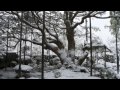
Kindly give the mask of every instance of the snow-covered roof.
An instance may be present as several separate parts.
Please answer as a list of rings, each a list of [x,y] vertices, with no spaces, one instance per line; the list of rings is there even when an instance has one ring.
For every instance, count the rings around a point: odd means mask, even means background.
[[[104,48],[106,47],[106,52],[112,52],[106,45],[102,44],[92,44],[92,47],[93,49]],[[90,44],[88,42],[85,46],[85,48],[88,47],[86,48],[90,48]]]

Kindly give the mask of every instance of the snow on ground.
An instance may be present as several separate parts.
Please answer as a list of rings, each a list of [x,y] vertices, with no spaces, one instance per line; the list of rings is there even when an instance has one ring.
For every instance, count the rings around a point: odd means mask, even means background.
[[[33,77],[31,77],[29,78],[26,79],[39,79],[41,78]]]
[[[61,73],[61,77],[57,78],[54,77],[54,75],[53,71],[46,73],[45,74],[45,79],[101,79],[99,77],[91,76],[90,77],[90,73],[89,73],[75,72],[69,69],[65,69],[63,70],[59,70]]]
[[[16,75],[16,74],[13,70],[12,68],[7,68],[5,72],[4,68],[3,70],[0,70],[0,79],[14,79]]]
[[[104,65],[100,64],[96,64],[98,65],[95,65],[95,67],[100,68],[104,68]]]
[[[59,78],[55,78],[54,75],[54,73],[55,71],[46,72],[44,73],[45,77],[45,79],[101,79],[99,77],[91,76],[90,77],[90,73],[75,72],[73,70],[67,69],[59,69],[61,70],[57,70],[61,73],[61,76]],[[3,70],[0,70],[0,79],[15,79],[16,75],[17,75],[12,68],[9,70],[7,68],[7,71]],[[36,79],[41,79],[41,73],[39,72],[33,71],[35,72],[30,72],[30,78],[27,78],[26,79]],[[18,78],[20,79],[24,79],[26,77],[20,77],[22,78]]]
[[[107,68],[111,68],[118,67],[116,65],[118,64],[114,63],[106,62],[106,66]]]
[[[55,70],[52,70],[48,72],[49,71],[45,71],[44,76],[45,74],[45,79],[102,79],[96,76],[90,76],[90,72],[85,72],[87,73],[82,72],[81,73],[79,69],[82,68],[80,69],[85,69],[89,70],[85,67],[83,67],[77,66],[79,67],[78,70],[78,71],[73,70],[69,69],[62,68],[58,70],[59,69]],[[15,79],[16,75],[17,75],[15,71],[13,70],[18,69],[19,66],[17,65],[16,67],[12,69],[13,68],[7,68],[6,72],[4,69],[0,70],[0,79]],[[116,63],[114,63],[106,62],[106,68],[108,70],[116,75],[119,80],[120,78],[120,74],[117,74],[117,67]],[[32,71],[29,73],[30,77],[31,78],[26,78],[22,77],[18,79],[41,79],[41,72],[33,71]],[[96,64],[96,67],[103,68],[105,68],[104,65],[104,64],[103,60],[99,61],[98,64]],[[21,66],[23,70],[27,70],[29,71],[33,68],[27,65],[21,65]],[[59,72],[61,73],[60,77],[56,78],[55,77],[55,72]],[[96,74],[96,71],[95,72]]]
[[[117,64],[115,63],[106,62],[106,68],[112,69],[116,71],[117,67]],[[104,60],[100,59],[102,60],[98,61],[98,64],[96,64],[97,67],[101,67],[104,68],[104,64],[105,64]]]
[[[31,72],[30,75],[31,77],[29,78],[33,78],[31,79],[36,78],[40,79],[41,77],[41,72]]]
[[[98,63],[97,65],[96,63],[96,67],[101,68],[103,68],[107,70],[117,77],[119,80],[120,78],[120,73],[118,75],[117,70],[117,64],[115,63],[106,62],[106,69],[104,65],[105,62],[102,60],[101,59]],[[120,70],[118,71],[120,72]],[[120,66],[120,65],[119,64],[119,66]]]

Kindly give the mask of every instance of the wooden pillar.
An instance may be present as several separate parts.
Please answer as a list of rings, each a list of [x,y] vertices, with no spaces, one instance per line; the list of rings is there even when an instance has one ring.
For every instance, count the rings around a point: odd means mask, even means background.
[[[33,31],[31,28],[31,42],[33,38],[32,39]],[[31,60],[32,58],[32,41],[31,43]]]
[[[21,41],[22,37],[22,28],[23,30],[22,26],[23,24],[21,20],[21,24],[20,35],[20,54],[19,58],[20,56],[19,63],[19,74],[18,74],[20,78],[21,76],[21,61],[22,63],[21,56],[21,52],[22,40]],[[21,18],[23,19],[23,12],[21,12],[22,14]]]
[[[116,31],[116,51],[117,63],[117,72],[119,75],[119,62],[118,49],[117,41],[118,35],[117,37],[118,32],[117,34],[117,28]]]
[[[43,27],[42,40],[42,73],[41,71],[42,75],[41,73],[41,79],[44,79],[44,36],[45,24],[45,11],[43,11]]]
[[[106,69],[106,46],[104,46],[105,52],[104,61],[105,61],[104,65]]]
[[[91,63],[90,69],[91,67],[90,72],[90,76],[92,76],[92,67],[93,63],[92,56],[92,37],[91,24],[91,17],[89,18],[90,24],[90,50],[91,60],[90,59]]]
[[[87,23],[87,18],[86,20],[86,40],[88,43],[88,34]]]

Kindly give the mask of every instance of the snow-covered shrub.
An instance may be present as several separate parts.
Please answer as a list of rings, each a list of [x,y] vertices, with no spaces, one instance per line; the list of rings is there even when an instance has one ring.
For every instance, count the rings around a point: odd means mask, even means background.
[[[25,56],[25,60],[24,61],[24,56],[22,54],[21,59],[21,63],[27,65],[33,62],[32,61],[32,60],[30,56]],[[17,61],[18,63],[20,59],[18,59]]]
[[[56,65],[60,63],[60,59],[58,57],[54,57],[56,58],[50,59],[49,63],[51,64],[49,65]]]
[[[37,56],[33,56],[33,60],[35,60],[38,65],[38,61],[40,64],[42,61],[42,56],[40,55],[35,55]],[[44,55],[44,62],[48,62],[48,60],[46,55]]]
[[[96,75],[103,79],[119,79],[119,78],[115,70],[109,67],[111,66],[106,67],[108,68],[104,68],[104,65],[100,64],[97,65],[93,68],[100,73]],[[108,66],[108,63],[107,64]],[[112,63],[111,62],[111,64],[112,64]]]
[[[26,65],[21,65],[21,77],[29,78],[30,76],[29,72],[30,74],[30,70],[31,71],[34,69],[30,66]],[[18,71],[19,73],[19,65],[16,65],[13,69],[15,70],[17,74],[16,77],[16,78],[20,78]]]
[[[21,65],[21,71],[24,72],[28,72],[32,71],[33,68],[31,66],[27,65]],[[17,73],[19,70],[19,65],[17,65],[13,68]]]
[[[21,77],[18,79],[25,79],[25,77]]]
[[[58,65],[54,65],[55,69],[59,69],[63,66],[62,65],[61,63],[56,64]]]

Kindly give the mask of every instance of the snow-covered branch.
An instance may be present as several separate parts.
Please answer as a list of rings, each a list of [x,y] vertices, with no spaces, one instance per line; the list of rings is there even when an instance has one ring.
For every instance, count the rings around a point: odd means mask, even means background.
[[[76,11],[71,19],[73,21],[76,16],[80,13],[86,12],[84,11]]]
[[[85,22],[84,21],[84,20],[89,17],[90,17],[91,14],[95,12],[94,11],[90,11],[88,14],[83,17],[82,18],[80,22],[75,24],[75,25],[71,27],[74,29],[79,25]]]
[[[26,24],[27,25],[33,28],[40,30],[42,30],[42,29],[35,26],[31,24],[27,21],[21,18],[21,16],[17,13],[13,11],[11,11],[12,14],[17,16],[19,20]]]

